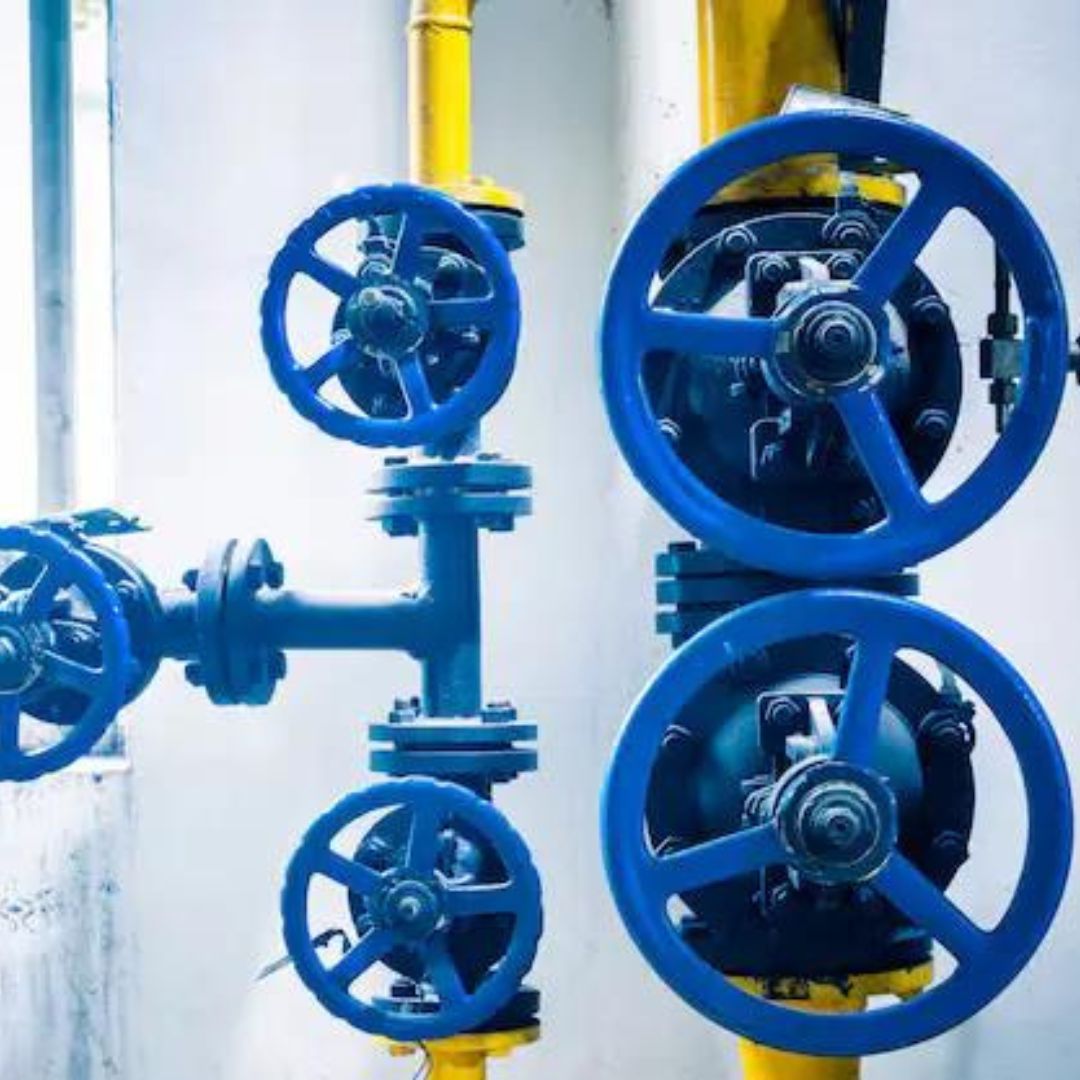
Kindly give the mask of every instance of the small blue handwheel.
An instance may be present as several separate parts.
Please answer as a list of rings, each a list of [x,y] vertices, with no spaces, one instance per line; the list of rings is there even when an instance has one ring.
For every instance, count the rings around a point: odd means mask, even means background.
[[[21,559],[23,584],[0,592],[0,780],[28,781],[68,766],[93,748],[123,706],[133,670],[128,629],[119,598],[100,567],[84,552],[52,533],[21,526],[0,529],[0,555]],[[33,707],[42,696],[64,691],[64,716],[52,723]],[[72,608],[78,608],[78,631],[73,633],[70,618]]]
[[[992,1001],[1025,968],[1050,926],[1065,887],[1072,851],[1072,809],[1067,771],[1052,728],[1029,687],[1001,656],[971,631],[943,615],[906,600],[855,591],[823,589],[789,594],[755,603],[715,622],[673,655],[637,699],[619,739],[607,779],[603,803],[603,842],[608,876],[620,913],[638,947],[661,977],[694,1008],[717,1023],[755,1041],[803,1054],[848,1057],[887,1051],[928,1039],[964,1021]],[[845,798],[875,823],[856,859],[849,844],[836,849],[801,843],[787,802],[780,797],[759,822],[678,850],[652,850],[645,827],[651,775],[666,732],[711,681],[737,670],[770,647],[826,635],[849,639],[854,645],[853,665],[841,700],[833,754],[796,766],[799,807],[810,807],[841,772]],[[1027,838],[1022,870],[1006,912],[992,929],[978,926],[902,852],[897,839],[897,804],[888,781],[873,766],[894,657],[900,649],[918,650],[964,681],[980,698],[1007,737],[1019,764],[1027,805]],[[916,998],[855,1015],[803,1012],[745,992],[701,956],[672,919],[674,897],[778,867],[788,867],[795,881],[844,880],[857,870],[853,887],[873,890],[952,955],[956,970]]]
[[[482,220],[439,192],[406,184],[364,186],[325,204],[291,233],[272,265],[262,303],[262,342],[275,380],[299,413],[333,436],[371,447],[430,445],[468,430],[499,400],[512,375],[519,332],[520,304],[516,281],[506,251]],[[331,293],[338,307],[321,352],[306,358],[291,336],[287,314],[292,286],[304,276]],[[345,223],[356,223],[366,235],[352,266],[342,266],[317,248],[323,238]]]
[[[634,474],[675,520],[695,536],[741,562],[795,577],[821,578],[891,572],[938,553],[968,536],[1002,507],[1032,469],[1053,427],[1069,368],[1065,307],[1054,259],[1035,221],[1013,191],[981,160],[946,138],[905,120],[856,113],[824,112],[787,115],[753,124],[704,149],[674,173],[633,225],[614,263],[604,307],[600,340],[603,389],[613,432]],[[1025,326],[1019,399],[1004,432],[970,475],[939,501],[927,499],[906,455],[881,392],[890,346],[889,303],[948,212],[966,209],[988,232],[1010,266],[1023,307]],[[919,177],[919,188],[848,282],[807,282],[771,316],[726,316],[672,309],[657,293],[655,280],[697,214],[721,189],[751,172],[790,157],[825,153],[866,160],[882,158]],[[781,526],[710,487],[683,461],[652,409],[643,374],[649,364],[669,361],[672,355],[697,357],[715,364],[753,364],[777,398],[798,410],[834,409],[883,512],[858,532],[828,533]]]
[[[540,883],[525,843],[496,808],[463,787],[420,777],[382,783],[346,797],[311,826],[288,868],[282,896],[283,936],[302,981],[331,1013],[363,1031],[403,1041],[421,1041],[470,1031],[490,1019],[513,998],[535,957],[542,926]],[[326,964],[316,944],[326,927],[319,925],[312,894],[319,879],[333,890],[345,889],[349,910],[354,912],[357,938],[336,962]],[[344,830],[374,816],[407,820],[399,845],[379,837],[376,843],[343,852],[334,848]],[[381,964],[392,975],[408,970],[420,991],[405,1007],[395,1007],[394,997],[376,996],[358,985],[367,971]],[[487,870],[480,880],[456,861],[460,849],[478,852]],[[476,947],[486,952],[481,970],[477,970],[466,953]],[[501,941],[498,957],[486,956],[487,945],[492,937]]]

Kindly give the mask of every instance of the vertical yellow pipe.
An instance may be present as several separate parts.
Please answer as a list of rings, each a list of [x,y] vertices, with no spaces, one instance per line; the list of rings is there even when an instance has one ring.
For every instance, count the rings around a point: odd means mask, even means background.
[[[472,45],[474,0],[412,0],[407,36],[408,49],[409,172],[412,182],[439,189],[468,205],[520,210],[519,196],[472,172]]]
[[[861,1061],[857,1058],[821,1058],[795,1054],[760,1045],[745,1039],[739,1039],[739,1054],[745,1080],[859,1080],[861,1073]],[[822,1012],[842,1012],[861,1011],[866,1001],[849,1000],[845,1002],[799,1006]]]
[[[469,184],[471,176],[471,41],[475,0],[413,0],[408,30],[408,88],[410,144],[410,178],[413,182],[440,188],[451,188]]]
[[[742,126],[779,112],[792,85],[804,85],[835,94],[842,90],[840,58],[825,0],[698,0],[698,37],[700,136],[705,146]],[[724,201],[770,198],[832,198],[838,191],[839,177],[835,156],[824,154],[793,159],[770,166],[726,188],[718,197]],[[874,201],[896,205],[903,203],[903,190],[891,177],[861,176],[855,178],[862,196]]]
[[[844,1014],[864,1011],[873,997],[884,997],[907,1000],[922,992],[933,983],[934,975],[933,963],[927,962],[913,967],[870,974],[853,974],[842,979],[813,980],[801,977],[775,978],[732,977],[732,982],[746,992],[762,996],[791,1008],[822,1013]],[[861,1062],[856,1058],[821,1058],[788,1053],[740,1039],[739,1047],[745,1080],[860,1080]]]
[[[702,144],[707,144],[741,126],[778,111],[791,85],[802,84],[833,92],[841,91],[840,62],[825,0],[698,0],[698,25],[701,131]]]

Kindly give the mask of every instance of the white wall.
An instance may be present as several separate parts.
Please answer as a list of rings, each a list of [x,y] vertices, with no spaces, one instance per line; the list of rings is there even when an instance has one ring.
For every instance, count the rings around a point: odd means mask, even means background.
[[[513,699],[543,726],[541,775],[512,785],[501,801],[531,842],[546,882],[548,926],[537,976],[546,996],[544,1042],[500,1069],[527,1077],[733,1076],[733,1040],[699,1019],[663,989],[631,947],[613,912],[601,875],[595,812],[608,751],[627,704],[666,651],[652,633],[652,553],[674,532],[628,477],[605,428],[592,343],[607,265],[626,214],[694,144],[691,1],[623,0],[612,23],[602,0],[489,0],[478,10],[477,166],[528,195],[530,247],[517,261],[525,298],[525,337],[516,382],[487,427],[488,444],[536,466],[536,518],[486,545],[488,693]],[[312,586],[394,585],[415,572],[410,542],[388,540],[362,521],[362,493],[376,457],[332,441],[296,418],[268,378],[257,341],[257,304],[263,277],[279,239],[312,206],[343,187],[404,174],[402,0],[116,1],[119,43],[118,222],[120,497],[158,527],[131,548],[160,578],[173,580],[215,536],[267,534],[285,560],[292,581]],[[281,952],[276,905],[282,866],[309,820],[366,779],[363,725],[415,681],[407,661],[362,657],[297,657],[274,705],[258,713],[216,711],[168,670],[133,712],[138,989],[139,1080],[332,1080],[355,1074],[407,1077],[414,1064],[390,1061],[324,1013],[287,973],[255,987],[253,972]],[[1080,11],[1063,1],[1041,5],[1039,19],[1007,2],[908,0],[893,16],[887,85],[894,102],[982,151],[1020,188],[1050,232],[1069,280],[1076,281],[1080,152],[1066,139]],[[995,640],[1039,689],[1076,763],[1080,752],[1069,718],[1080,684],[1069,656],[1080,578],[1072,553],[1071,467],[1080,444],[1075,402],[1069,402],[1054,443],[1027,489],[989,528],[925,573],[927,597]],[[1037,963],[998,1006],[934,1046],[873,1063],[870,1077],[923,1080],[942,1075],[1003,1080],[1025,1066],[1057,1079],[1080,1050],[1069,955],[1078,946],[1074,900]],[[992,858],[970,877],[970,890],[999,888]]]

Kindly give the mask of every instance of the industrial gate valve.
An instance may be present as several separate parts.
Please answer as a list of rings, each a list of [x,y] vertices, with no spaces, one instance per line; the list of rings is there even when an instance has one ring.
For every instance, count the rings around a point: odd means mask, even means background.
[[[0,780],[31,780],[65,767],[93,749],[130,695],[136,666],[131,656],[128,625],[117,590],[109,582],[104,570],[77,545],[43,529],[24,527],[0,528],[0,554],[9,560],[0,579]]]
[[[887,1051],[933,1037],[973,1015],[999,994],[1027,964],[1050,926],[1064,888],[1071,856],[1072,816],[1067,773],[1052,728],[1031,691],[1002,657],[960,624],[911,601],[850,590],[821,589],[765,599],[715,621],[674,654],[635,702],[616,748],[604,795],[603,838],[608,876],[622,917],[640,950],[666,982],[700,1013],[752,1040],[804,1054],[849,1057]],[[1026,852],[1014,894],[997,925],[984,930],[945,894],[967,852],[974,798],[968,787],[977,710],[959,695],[962,684],[980,699],[1008,739],[1018,762],[1027,804]],[[955,969],[920,995],[866,1013],[826,1015],[790,1008],[770,999],[770,987],[791,978],[823,981],[928,964],[934,940],[953,956]],[[912,650],[935,663],[944,687],[936,693],[899,650]],[[821,657],[830,650],[842,659],[835,682],[823,678]],[[737,976],[757,981],[764,996],[743,992]]]
[[[330,1012],[361,1030],[406,1042],[442,1038],[498,1023],[499,1012],[511,1004],[535,956],[542,921],[539,879],[524,842],[497,809],[465,788],[421,777],[378,784],[345,798],[311,826],[288,869],[281,899],[285,940],[301,979]],[[340,958],[328,966],[316,944],[325,937],[316,921],[325,918],[316,889],[325,883],[338,896],[343,888],[356,938]],[[397,977],[387,996],[377,997],[361,987],[366,972],[381,964]],[[342,833],[368,822],[358,846],[339,852]]]
[[[744,563],[800,578],[829,578],[894,571],[944,550],[970,534],[1002,507],[1032,469],[1053,426],[1069,366],[1064,305],[1054,260],[1034,220],[1015,194],[987,165],[953,142],[910,122],[863,112],[796,113],[747,126],[700,152],[674,174],[633,225],[614,264],[601,322],[602,381],[611,424],[624,456],[643,485],[686,530]],[[953,209],[969,210],[991,237],[1012,271],[1026,318],[1018,401],[994,447],[967,478],[940,500],[929,500],[922,487],[941,460],[957,420],[962,379],[956,335],[946,306],[914,262]],[[890,169],[918,176],[919,188],[909,205],[894,215],[841,190],[831,215],[806,211],[727,206],[716,194],[746,175],[787,158],[818,155],[829,161],[887,162]],[[733,290],[732,276],[747,286],[747,314],[719,314],[713,308]]]
[[[298,412],[330,435],[371,447],[431,445],[468,430],[499,400],[513,372],[521,309],[517,286],[505,249],[482,220],[442,194],[407,184],[363,187],[328,202],[293,231],[272,264],[262,303],[262,343],[276,381]],[[289,324],[290,291],[304,276],[331,293],[337,309],[320,355],[304,358]],[[318,248],[330,233],[351,222],[362,232],[355,266],[341,266]]]

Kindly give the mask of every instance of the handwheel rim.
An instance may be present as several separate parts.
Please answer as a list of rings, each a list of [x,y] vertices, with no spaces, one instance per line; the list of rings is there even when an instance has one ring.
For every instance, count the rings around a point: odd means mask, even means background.
[[[488,226],[453,200],[438,192],[405,184],[367,186],[329,201],[292,231],[272,264],[261,305],[261,339],[275,382],[300,414],[331,436],[371,447],[404,447],[432,443],[468,429],[498,402],[512,377],[520,328],[520,301],[515,277],[507,253]],[[375,418],[345,410],[325,400],[305,379],[305,372],[316,364],[301,364],[291,345],[287,328],[287,310],[292,283],[307,272],[302,269],[320,239],[346,221],[412,213],[437,224],[466,245],[487,277],[491,307],[489,321],[481,325],[491,333],[474,373],[448,400],[438,403],[431,400],[425,412],[404,418]],[[403,387],[424,375],[412,370],[401,375]],[[352,289],[359,287],[354,275],[337,267],[337,272],[353,278]]]
[[[677,522],[700,539],[721,548],[738,560],[793,576],[816,578],[883,572],[919,562],[966,537],[1005,505],[1035,464],[1053,428],[1068,373],[1068,339],[1062,290],[1053,257],[1035,220],[1004,181],[971,153],[940,135],[906,121],[862,114],[825,112],[795,114],[751,124],[702,151],[677,170],[637,220],[620,249],[609,280],[600,329],[601,374],[610,423],[622,453],[638,479]],[[977,468],[945,498],[930,505],[929,519],[912,528],[875,527],[858,534],[818,534],[772,525],[722,500],[686,467],[660,430],[641,381],[641,366],[650,349],[642,342],[641,321],[648,313],[648,289],[672,241],[714,194],[739,177],[782,158],[818,152],[872,155],[883,151],[920,174],[930,173],[954,195],[951,206],[969,211],[996,240],[1013,270],[1025,315],[1028,356],[1025,386],[1005,431]]]
[[[0,752],[0,780],[28,781],[65,768],[91,751],[104,734],[124,704],[131,660],[129,631],[119,598],[102,571],[88,555],[48,532],[20,526],[0,529],[0,550],[15,550],[40,560],[46,569],[72,568],[64,576],[67,587],[76,587],[88,602],[95,616],[102,654],[102,672],[99,688],[89,700],[85,712],[56,743],[39,750],[22,750],[18,744],[18,727],[22,693],[0,694],[0,708],[5,726],[15,724],[15,744],[5,735]]]
[[[761,601],[711,625],[670,658],[635,703],[618,742],[602,800],[603,844],[608,877],[618,908],[636,944],[662,979],[693,1008],[721,1025],[758,1042],[813,1055],[852,1056],[885,1052],[928,1039],[964,1021],[1000,994],[1028,963],[1048,930],[1062,898],[1071,858],[1072,816],[1069,783],[1062,754],[1051,727],[1029,687],[1000,655],[971,631],[943,615],[909,601],[844,590],[815,590]],[[952,975],[917,998],[863,1014],[822,1016],[777,1006],[742,991],[702,961],[683,943],[667,916],[656,918],[656,899],[642,829],[651,768],[665,727],[707,682],[741,656],[783,640],[868,629],[886,622],[899,631],[896,648],[913,647],[944,661],[975,688],[1006,735],[1021,769],[1028,811],[1028,835],[1022,871],[1013,898],[978,959],[960,965]]]
[[[542,926],[539,878],[524,841],[495,807],[457,785],[417,777],[382,783],[345,797],[310,828],[287,869],[281,902],[284,936],[291,957],[303,982],[325,1008],[338,1018],[366,1032],[404,1041],[446,1037],[479,1026],[511,1000],[534,961]],[[429,806],[440,803],[446,813],[476,828],[493,846],[518,894],[514,910],[514,929],[505,954],[475,990],[462,1001],[433,1013],[397,1013],[360,1000],[334,982],[313,945],[307,895],[322,853],[345,827],[376,810],[398,806]]]

